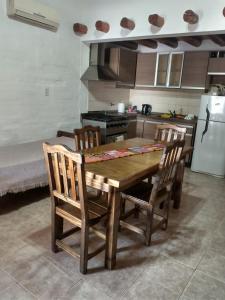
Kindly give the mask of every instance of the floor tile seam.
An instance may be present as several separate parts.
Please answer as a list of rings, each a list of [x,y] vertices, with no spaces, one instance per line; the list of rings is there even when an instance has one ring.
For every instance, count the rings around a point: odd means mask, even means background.
[[[30,294],[30,295],[36,299],[38,299],[37,295],[33,294],[32,291],[31,291],[28,289],[15,278],[9,273],[5,270],[3,270],[13,281],[15,283],[19,286],[24,290]],[[11,283],[8,287],[3,290],[4,291],[5,291],[9,288],[10,288]],[[1,292],[2,294],[2,291]]]
[[[222,252],[218,253],[216,248],[213,248],[213,246],[208,246],[206,250],[205,251],[204,255],[208,253],[209,251],[216,252],[216,255],[223,256],[221,257],[225,258],[225,254],[221,254],[221,253]]]
[[[196,270],[193,270],[193,272],[189,279],[189,280],[181,293],[178,298],[178,300],[182,299],[181,298],[189,287],[191,283],[192,279],[193,279],[196,272]]]
[[[206,249],[209,251],[213,251],[218,255],[225,257],[225,254],[220,254],[222,253],[220,249],[218,250],[219,249],[215,246],[210,246]],[[223,247],[223,252],[225,250]]]
[[[141,271],[139,271],[137,275],[133,279],[130,284],[130,287],[126,289],[127,288],[122,288],[120,295],[120,297],[124,297],[124,296],[129,289],[137,282],[140,275],[141,275]],[[106,293],[107,295],[108,296],[113,299],[108,293]],[[110,269],[109,272],[111,272]]]
[[[172,259],[177,263],[184,266],[189,268],[193,270],[196,270],[196,267],[191,266],[184,263],[180,261],[173,257],[171,257],[171,256],[164,253],[161,253],[162,255],[170,259]]]
[[[80,279],[78,282],[73,284],[66,293],[69,293],[70,291],[71,290],[80,284],[81,281],[82,283],[83,279]],[[55,298],[55,300],[59,300],[66,299],[64,294],[63,296],[62,296]]]
[[[203,252],[201,257],[198,263],[195,268],[195,271],[197,271],[199,266],[202,261],[204,257],[207,252],[207,250],[206,248]]]
[[[166,290],[172,293],[177,296],[179,296],[179,292],[176,293],[172,288],[170,290],[170,288],[165,286],[161,283],[158,281],[157,280],[156,284]],[[130,289],[124,290],[123,291],[123,292],[121,296],[123,297],[127,296],[126,295],[132,287],[128,288]],[[138,279],[133,283],[133,284],[139,281],[138,280]],[[126,299],[124,298],[119,298],[119,300],[122,299]]]
[[[223,284],[224,286],[225,284],[225,280],[223,281],[217,277],[215,277],[209,274],[208,272],[197,269],[195,272],[198,272],[206,276],[219,282]]]
[[[159,253],[162,257],[168,258],[173,261],[175,262],[173,263],[177,263],[181,265],[186,267],[192,271],[192,275],[194,271],[195,273],[195,269],[194,269],[189,266],[187,266],[184,264],[176,261],[175,259],[171,258]],[[156,283],[163,288],[164,288],[173,293],[173,294],[177,294],[174,291],[174,290],[164,286],[164,285],[159,282]],[[121,295],[122,297],[126,295],[127,291],[132,287],[129,287],[128,290],[124,290],[123,288],[122,293]],[[137,281],[138,283],[139,276],[141,272],[137,275],[137,276],[133,283],[132,284],[132,285],[136,283]],[[146,270],[147,266],[146,266],[144,271]],[[178,295],[179,297],[179,292],[177,293]]]
[[[21,245],[21,247],[19,247],[15,250],[18,252],[18,250],[21,250],[31,245],[27,244],[24,244],[26,245]],[[1,269],[8,273],[4,266],[3,267],[3,262],[1,266],[1,259],[0,261],[0,265]],[[43,253],[39,253],[38,255],[34,255],[35,257],[35,259],[42,257]],[[13,258],[14,256],[13,254],[9,254],[8,257],[6,253],[5,257],[8,258]],[[4,256],[3,257],[4,259]]]
[[[56,267],[57,270],[62,273],[75,284],[81,280],[83,279],[81,278],[79,278],[77,282],[70,277],[73,277],[69,275],[65,270],[61,268],[55,263],[54,264],[54,260],[44,255],[42,258],[43,259],[47,260],[49,263],[55,267]]]
[[[197,270],[196,269],[195,267],[191,267],[190,265],[186,265],[186,264],[182,262],[177,260],[177,259],[174,258],[169,256],[168,254],[168,256],[165,254],[161,253],[160,255],[161,255],[166,258],[168,258],[173,261],[178,264],[186,267],[193,271]]]

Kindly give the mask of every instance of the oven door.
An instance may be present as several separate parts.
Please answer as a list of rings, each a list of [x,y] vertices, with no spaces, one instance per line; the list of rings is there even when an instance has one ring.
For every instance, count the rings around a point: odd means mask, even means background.
[[[106,144],[112,143],[125,140],[126,138],[127,140],[127,134],[125,131],[124,133],[120,133],[112,135],[106,136]]]

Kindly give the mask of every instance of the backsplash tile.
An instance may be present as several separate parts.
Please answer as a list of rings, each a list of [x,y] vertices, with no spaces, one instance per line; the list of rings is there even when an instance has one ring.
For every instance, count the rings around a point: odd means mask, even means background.
[[[89,111],[98,110],[117,110],[117,105],[119,102],[123,102],[127,105],[129,104],[130,90],[128,89],[119,88],[115,88],[115,82],[95,81],[89,81],[88,85],[89,93],[89,100],[88,109]]]
[[[191,113],[197,115],[199,112],[200,102],[202,91],[180,91],[168,90],[168,89],[164,91],[160,90],[161,91],[155,90],[140,90],[134,89],[136,90],[130,90],[130,103],[137,106],[140,111],[143,104],[151,104],[154,112],[167,112],[170,110],[176,110],[177,113],[181,113],[186,114]]]
[[[176,110],[177,113],[189,114],[189,113],[193,114],[198,115],[199,111],[201,95],[204,91],[192,90],[172,90],[166,89],[165,91],[161,90],[140,90],[136,89],[132,90],[120,88],[115,88],[115,82],[94,81],[90,81],[88,84],[89,96],[88,111],[99,110],[117,110],[117,104],[120,102],[124,102],[126,106],[129,104],[137,106],[140,111],[143,104],[151,104],[154,112],[167,112],[170,110]]]

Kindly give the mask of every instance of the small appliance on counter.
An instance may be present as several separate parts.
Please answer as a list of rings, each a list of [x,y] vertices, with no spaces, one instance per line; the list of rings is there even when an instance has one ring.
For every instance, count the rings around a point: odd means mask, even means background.
[[[149,104],[142,104],[142,115],[150,115],[152,111],[152,106]]]
[[[119,103],[118,104],[118,113],[125,113],[125,104],[121,102]]]
[[[221,84],[214,84],[210,86],[210,90],[208,94],[208,95],[215,96],[225,96],[225,86]]]

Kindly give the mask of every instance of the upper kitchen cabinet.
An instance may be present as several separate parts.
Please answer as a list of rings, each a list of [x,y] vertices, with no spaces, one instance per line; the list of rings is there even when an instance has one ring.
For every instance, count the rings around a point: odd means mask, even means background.
[[[225,75],[225,57],[212,57],[209,59],[208,74],[211,75]]]
[[[169,86],[172,87],[180,87],[181,83],[181,79],[182,73],[183,64],[184,54],[182,53],[172,53],[171,56],[170,68],[169,77]]]
[[[170,57],[169,53],[165,53],[167,54],[158,54],[157,57],[157,67],[156,65],[157,70],[155,76],[155,85],[158,86],[166,87],[167,85],[168,70],[169,62],[169,57]]]
[[[183,61],[184,53],[182,52],[175,52],[173,53],[158,53],[157,56],[156,68],[155,77],[155,84],[153,84],[157,87],[179,88],[181,84],[182,69],[183,65]]]
[[[203,52],[185,52],[183,68],[183,72],[182,79],[181,88],[196,89],[205,89],[206,86],[207,74],[209,59],[209,52],[205,51],[201,51]]]
[[[137,56],[137,61],[136,78],[136,82],[135,86],[138,87],[152,87],[154,86],[155,74],[156,64],[156,60],[157,54],[155,53],[139,53]]]
[[[110,67],[113,71],[118,77],[119,79],[117,83],[117,86],[126,86],[130,88],[134,87],[135,83],[136,73],[137,53],[121,48],[111,48],[110,51]]]

